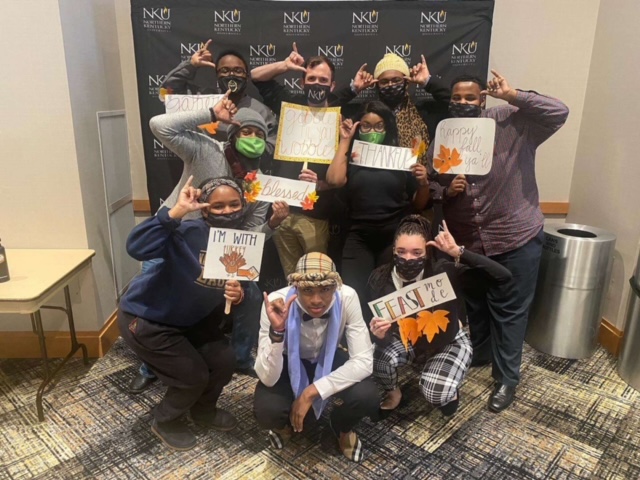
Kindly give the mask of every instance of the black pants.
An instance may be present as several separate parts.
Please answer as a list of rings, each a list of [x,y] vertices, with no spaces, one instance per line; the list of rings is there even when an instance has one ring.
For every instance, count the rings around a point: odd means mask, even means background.
[[[381,226],[373,226],[358,224],[352,225],[345,242],[342,259],[342,278],[345,284],[355,289],[358,294],[363,312],[369,311],[366,292],[367,282],[373,270],[379,266],[392,260],[393,238],[399,221],[394,221],[387,225]],[[371,318],[367,315],[364,315],[365,319]]]
[[[152,370],[168,388],[163,399],[153,410],[153,415],[159,423],[176,419],[192,408],[202,411],[213,410],[224,386],[228,384],[235,368],[235,354],[217,325],[217,319],[207,317],[191,328],[178,328],[153,322],[131,315],[119,310],[118,315],[118,324],[122,338],[136,354],[140,358],[149,365]]]
[[[287,356],[285,354],[282,373],[279,379],[273,387],[267,387],[261,381],[257,384],[254,397],[254,412],[258,424],[265,429],[281,429],[290,424],[289,415],[292,404],[295,400],[288,372]],[[334,428],[340,432],[350,432],[363,417],[369,417],[376,421],[378,415],[380,399],[377,387],[374,381],[370,377],[336,394],[335,397],[340,398],[343,402],[341,406],[335,406],[331,415],[331,421]],[[338,349],[335,355],[332,370],[339,368],[348,360],[348,355],[343,349]],[[316,365],[304,360],[303,364],[309,379],[312,384]],[[314,409],[310,408],[308,413],[304,420],[304,429],[315,421]]]

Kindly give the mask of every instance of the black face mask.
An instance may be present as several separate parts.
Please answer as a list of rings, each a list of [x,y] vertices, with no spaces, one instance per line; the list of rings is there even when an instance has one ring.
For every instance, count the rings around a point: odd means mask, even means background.
[[[421,257],[413,259],[405,259],[401,257],[396,254],[393,255],[393,260],[396,271],[404,280],[411,280],[417,276],[424,268],[426,257]]]
[[[308,104],[312,106],[315,105],[322,105],[327,99],[330,92],[330,85],[310,84],[312,85],[304,85],[304,92],[307,98]]]
[[[223,94],[230,90],[231,94],[238,95],[242,94],[246,88],[247,84],[247,78],[235,76],[230,74],[229,76],[219,77],[218,82]]]
[[[458,118],[472,118],[479,117],[481,113],[482,109],[480,105],[470,104],[466,104],[455,102],[450,102],[448,109],[451,116]]]
[[[233,213],[220,215],[221,214],[213,214],[207,211],[205,217],[204,216],[206,222],[210,227],[219,228],[227,228],[232,229],[237,228],[241,226],[245,218],[245,208]]]
[[[380,99],[386,104],[393,106],[397,105],[405,98],[407,89],[407,85],[406,81],[401,83],[393,85],[389,85],[384,87],[380,87],[379,90]]]

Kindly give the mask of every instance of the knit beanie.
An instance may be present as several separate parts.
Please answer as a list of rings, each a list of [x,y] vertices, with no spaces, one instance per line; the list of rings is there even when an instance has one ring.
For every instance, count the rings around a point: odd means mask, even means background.
[[[340,286],[342,283],[341,277],[337,271],[334,263],[330,257],[320,252],[311,252],[302,256],[297,263],[295,272],[288,276],[289,284],[298,288],[324,286]]]
[[[232,188],[238,192],[241,198],[243,207],[244,207],[246,203],[242,189],[235,179],[228,177],[217,177],[204,180],[199,187],[201,191],[201,194],[199,198],[199,202],[206,203],[209,197],[215,189],[221,186],[227,186]]]
[[[240,124],[240,126],[234,124],[230,124],[228,130],[228,140],[231,140],[236,133],[243,127],[252,126],[260,129],[264,134],[266,140],[267,136],[267,126],[263,117],[255,111],[249,108],[240,108],[232,119]]]
[[[392,53],[387,53],[377,64],[374,71],[374,78],[378,79],[382,73],[391,70],[396,70],[400,72],[405,76],[410,76],[409,68],[405,60],[396,54]]]

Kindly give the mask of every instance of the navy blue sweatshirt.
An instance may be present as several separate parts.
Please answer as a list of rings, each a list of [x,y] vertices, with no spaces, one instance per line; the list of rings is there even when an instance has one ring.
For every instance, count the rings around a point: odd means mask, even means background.
[[[224,301],[224,280],[203,279],[202,276],[210,227],[203,219],[179,221],[170,217],[168,208],[161,208],[157,214],[134,228],[127,239],[127,250],[130,256],[141,261],[157,258],[164,258],[163,262],[155,266],[143,275],[137,276],[131,283],[129,288],[121,300],[120,307],[124,312],[158,323],[186,328],[194,325]]]

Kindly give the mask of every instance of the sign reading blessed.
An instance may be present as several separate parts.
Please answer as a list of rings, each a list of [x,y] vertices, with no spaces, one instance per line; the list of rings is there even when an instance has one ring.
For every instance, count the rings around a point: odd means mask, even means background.
[[[374,316],[393,321],[412,315],[418,312],[452,300],[457,298],[446,273],[441,273],[410,285],[378,299],[368,303],[369,306]]]
[[[315,108],[282,102],[274,158],[286,161],[319,163],[330,164],[338,147],[339,135],[340,107],[326,108]]]
[[[486,175],[491,170],[495,135],[495,120],[487,118],[453,118],[440,121],[437,127],[434,145],[433,162],[434,169],[440,173],[455,174]]]
[[[248,203],[252,203],[256,201],[263,201],[272,203],[278,201],[285,201],[288,205],[301,207],[305,210],[312,210],[319,197],[316,193],[316,185],[315,183],[265,175],[254,170],[253,172],[248,172],[244,179],[243,185],[244,189],[244,197]]]
[[[204,266],[203,279],[213,279],[232,280],[230,279],[257,281],[259,278],[265,238],[265,233],[229,229],[211,228],[207,246],[206,256]]]
[[[364,167],[393,170],[410,170],[409,167],[417,162],[417,158],[410,148],[397,147],[371,143],[355,140],[352,147],[351,162],[356,165]]]
[[[184,95],[168,94],[164,96],[165,109],[166,113],[186,112],[203,110],[211,108],[219,102],[223,97],[223,95],[212,94],[204,95]]]

